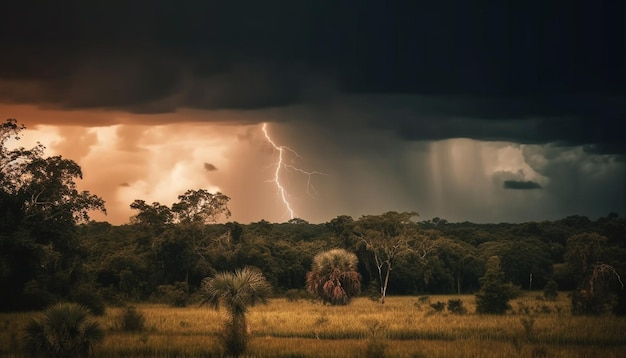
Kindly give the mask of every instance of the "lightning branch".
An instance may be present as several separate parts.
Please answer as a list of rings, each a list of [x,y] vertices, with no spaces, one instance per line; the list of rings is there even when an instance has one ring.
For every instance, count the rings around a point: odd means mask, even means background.
[[[311,177],[316,174],[321,175],[326,175],[325,173],[314,171],[307,171],[290,164],[285,163],[285,157],[286,153],[289,153],[300,159],[302,157],[294,150],[286,146],[276,144],[269,134],[267,128],[267,123],[263,123],[262,130],[267,141],[278,153],[278,158],[274,164],[275,166],[274,177],[270,181],[275,184],[279,195],[291,219],[297,217],[295,212],[289,200],[290,196],[281,181],[281,173],[290,171],[300,173],[307,176],[307,184],[306,188],[308,196],[317,196],[317,193],[311,182]]]

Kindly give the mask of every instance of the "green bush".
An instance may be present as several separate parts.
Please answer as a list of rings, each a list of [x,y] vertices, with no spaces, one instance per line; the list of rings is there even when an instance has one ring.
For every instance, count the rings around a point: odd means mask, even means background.
[[[488,259],[486,266],[486,273],[480,280],[481,289],[476,295],[477,312],[481,314],[504,314],[510,307],[508,302],[512,295],[511,286],[504,283],[504,274],[501,269],[500,260],[498,256],[493,256]]]
[[[513,284],[509,282],[504,285],[505,287],[505,291],[509,300],[521,297],[522,296],[524,291],[523,291],[521,287]]]

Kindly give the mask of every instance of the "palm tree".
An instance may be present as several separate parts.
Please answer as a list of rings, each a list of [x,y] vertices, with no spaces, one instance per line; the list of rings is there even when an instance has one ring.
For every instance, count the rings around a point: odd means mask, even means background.
[[[90,320],[90,310],[84,306],[74,303],[58,303],[49,307],[40,315],[32,318],[24,329],[24,342],[31,356],[55,357],[87,357],[93,350],[94,345],[102,341],[104,337],[104,332],[97,321]]]
[[[238,356],[245,351],[248,340],[248,332],[246,318],[248,308],[260,303],[266,304],[272,288],[261,272],[252,268],[246,267],[233,272],[224,272],[216,274],[215,277],[206,277],[201,284],[201,292],[203,296],[201,304],[208,304],[215,309],[219,309],[220,305],[225,307],[229,314],[230,321],[225,325],[222,338],[227,355]]]
[[[317,254],[313,259],[312,270],[306,275],[306,283],[308,291],[317,296],[323,301],[335,305],[344,305],[349,303],[351,298],[359,293],[361,286],[360,282],[361,276],[356,270],[358,262],[356,255],[343,249],[334,249]]]

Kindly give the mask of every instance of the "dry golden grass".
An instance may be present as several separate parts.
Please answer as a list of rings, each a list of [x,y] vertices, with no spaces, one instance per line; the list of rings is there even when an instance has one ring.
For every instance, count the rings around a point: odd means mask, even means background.
[[[504,316],[483,316],[475,314],[474,296],[430,296],[428,301],[414,297],[389,297],[384,305],[362,298],[355,299],[350,305],[335,307],[307,301],[290,302],[285,299],[272,299],[269,305],[253,307],[248,314],[252,338],[249,349],[251,356],[274,357],[365,357],[367,346],[373,342],[385,347],[385,352],[391,357],[620,357],[626,348],[626,319],[611,316],[597,317],[575,317],[570,315],[568,298],[561,294],[560,300],[553,302],[538,300],[532,294],[512,301],[512,310]],[[107,333],[104,344],[97,348],[97,357],[172,357],[219,356],[217,334],[226,317],[224,312],[217,312],[205,307],[172,308],[160,305],[141,304],[136,308],[145,315],[147,330],[139,333],[126,333],[119,330],[119,320],[122,310],[118,308],[109,308],[106,315],[98,318]],[[16,356],[19,339],[18,332],[31,314],[1,314],[0,356]],[[446,311],[435,312],[429,304],[439,301],[447,303],[448,299],[461,299],[470,312],[465,315],[453,315]]]

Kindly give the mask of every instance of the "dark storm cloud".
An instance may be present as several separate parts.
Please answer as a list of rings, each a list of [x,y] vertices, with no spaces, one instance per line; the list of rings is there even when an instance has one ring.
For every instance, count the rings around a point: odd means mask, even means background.
[[[318,1],[158,1],[56,2],[9,2],[0,16],[0,101],[7,103],[31,103],[65,109],[92,108],[115,109],[139,113],[172,112],[180,108],[213,109],[261,109],[299,106],[312,111],[323,105],[347,111],[324,118],[309,116],[311,120],[388,130],[407,140],[426,140],[456,138],[511,141],[521,143],[554,143],[565,146],[582,145],[591,153],[626,153],[624,120],[626,116],[623,14],[625,3],[617,1],[597,1],[592,4],[567,1],[479,2],[458,1],[441,3],[404,1],[390,3]]]
[[[395,95],[375,96],[370,95],[345,98],[342,103],[344,111],[358,116],[360,121],[380,129],[393,131],[400,137],[410,140],[432,140],[454,138],[467,138],[496,141],[509,141],[521,143],[552,143],[563,146],[588,145],[588,152],[605,153],[626,153],[626,142],[624,136],[626,132],[626,100],[620,101],[616,98],[602,98],[595,96],[568,96],[569,102],[562,96],[550,98],[545,97],[540,101],[538,97],[514,98],[450,96]]]
[[[539,183],[532,181],[525,181],[509,180],[505,180],[502,186],[506,189],[517,189],[521,190],[536,189],[541,189],[542,187]]]

